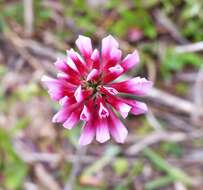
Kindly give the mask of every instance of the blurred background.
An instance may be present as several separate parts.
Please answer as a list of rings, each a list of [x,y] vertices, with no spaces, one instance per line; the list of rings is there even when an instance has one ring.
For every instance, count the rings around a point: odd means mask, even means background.
[[[60,0],[0,0],[0,190],[132,190],[203,190],[203,62],[202,58],[203,44],[203,0],[197,0]],[[86,147],[78,147],[78,141],[81,125],[70,131],[50,122],[54,114],[59,109],[59,105],[50,100],[46,90],[42,87],[40,79],[43,74],[55,76],[56,72],[53,63],[57,57],[65,54],[65,50],[71,47],[75,48],[75,41],[80,33],[91,37],[95,47],[99,46],[102,38],[111,33],[118,40],[125,55],[137,48],[140,52],[141,62],[138,68],[130,71],[129,75],[133,76],[140,75],[154,81],[154,87],[150,94],[142,100],[149,105],[149,112],[144,116],[129,116],[125,122],[129,130],[128,139],[124,145],[117,144],[112,140],[104,144],[93,143]]]

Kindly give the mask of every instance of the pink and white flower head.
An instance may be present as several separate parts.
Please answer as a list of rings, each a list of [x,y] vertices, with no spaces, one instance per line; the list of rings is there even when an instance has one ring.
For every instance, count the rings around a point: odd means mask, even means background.
[[[74,51],[73,49],[67,50],[67,58],[63,59],[59,58],[55,63],[55,65],[59,71],[56,79],[43,75],[42,80],[48,89],[50,95],[53,100],[59,101],[61,108],[59,112],[54,115],[53,122],[63,123],[63,127],[70,129],[77,125],[82,120],[84,123],[79,141],[80,145],[86,145],[92,142],[95,136],[98,142],[103,143],[110,139],[110,135],[119,143],[123,143],[127,137],[128,131],[117,115],[118,112],[123,118],[127,117],[129,112],[135,115],[144,114],[147,110],[146,104],[135,100],[123,98],[119,95],[122,93],[140,96],[145,95],[150,89],[153,83],[143,78],[137,77],[120,82],[113,81],[116,79],[139,63],[139,56],[136,50],[131,54],[129,54],[122,60],[122,53],[116,40],[110,35],[106,37],[102,40],[102,45],[101,50],[92,48],[91,38],[80,35],[76,41],[76,44],[81,54],[81,55]]]

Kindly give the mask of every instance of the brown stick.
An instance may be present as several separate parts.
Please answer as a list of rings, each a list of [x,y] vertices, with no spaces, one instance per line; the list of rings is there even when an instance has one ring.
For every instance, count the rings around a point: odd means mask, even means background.
[[[197,42],[192,44],[177,46],[175,49],[177,53],[183,53],[192,52],[203,51],[203,41],[199,41],[201,42]]]
[[[157,102],[159,104],[164,105],[168,107],[172,108],[176,110],[184,113],[187,114],[191,115],[192,113],[196,111],[196,109],[197,109],[195,104],[191,102],[178,97],[170,94],[168,93],[155,88],[152,88],[152,89],[148,95],[147,98],[148,98],[153,101]],[[203,109],[200,109],[199,112],[200,115],[203,115]]]
[[[53,177],[53,176],[49,174],[49,173],[42,164],[36,164],[34,168],[35,174],[40,183],[46,188],[50,190],[59,190],[61,189],[58,183]]]
[[[178,132],[173,132],[162,131],[158,132],[155,132],[150,134],[146,136],[141,140],[137,143],[136,143],[131,146],[126,150],[126,154],[130,155],[134,155],[141,151],[148,146],[153,144],[158,143],[161,141],[174,142],[179,142],[183,141],[188,140],[191,138],[202,138],[203,135],[201,131],[196,131],[186,134],[188,133]]]
[[[23,0],[24,8],[24,17],[25,27],[26,33],[30,36],[31,36],[34,30],[33,24],[34,22],[33,7],[33,0]]]

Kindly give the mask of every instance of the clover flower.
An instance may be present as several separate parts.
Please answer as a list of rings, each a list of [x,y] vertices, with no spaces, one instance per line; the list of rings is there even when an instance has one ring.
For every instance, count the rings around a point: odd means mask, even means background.
[[[139,56],[136,50],[131,54],[129,54],[122,60],[122,53],[116,40],[110,35],[106,37],[102,40],[102,46],[100,50],[92,48],[91,38],[80,35],[76,41],[76,44],[81,54],[81,55],[74,51],[73,49],[67,50],[67,59],[60,58],[54,63],[59,72],[56,79],[46,76],[42,76],[42,81],[48,89],[50,95],[53,100],[59,101],[61,108],[53,117],[53,122],[63,123],[64,128],[71,129],[77,125],[80,121],[84,121],[79,142],[82,145],[86,145],[92,142],[95,136],[98,142],[103,143],[110,139],[110,135],[119,143],[123,143],[127,136],[128,132],[126,128],[117,115],[127,118],[129,112],[135,115],[143,114],[147,111],[147,107],[145,103],[135,100],[127,98],[123,98],[121,94],[128,94],[138,96],[146,95],[152,86],[152,82],[144,78],[136,77],[120,82],[116,82],[115,79],[117,79],[123,74],[135,66],[139,63]]]

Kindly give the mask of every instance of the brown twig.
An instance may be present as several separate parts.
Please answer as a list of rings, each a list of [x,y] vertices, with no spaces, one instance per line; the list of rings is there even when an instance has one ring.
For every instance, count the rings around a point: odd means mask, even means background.
[[[148,146],[152,145],[161,141],[174,142],[179,142],[183,141],[188,140],[191,138],[201,138],[203,137],[203,133],[200,131],[194,131],[190,133],[176,132],[161,131],[159,132],[155,132],[150,134],[146,136],[141,140],[138,143],[134,144],[131,146],[126,150],[126,154],[130,155],[134,155],[141,151]]]
[[[14,33],[10,31],[7,31],[6,34],[7,39],[12,43],[15,48],[15,49],[21,56],[24,60],[28,61],[28,62],[33,68],[38,70],[42,70],[42,66],[27,50],[24,46],[24,41]]]
[[[150,100],[154,101],[158,104],[164,105],[168,107],[172,108],[183,113],[191,115],[191,113],[195,112],[196,110],[196,105],[189,101],[170,94],[161,90],[154,88],[152,88],[152,89],[148,95],[147,96]],[[202,115],[203,115],[203,109],[202,107],[199,111],[199,114]]]
[[[36,164],[34,167],[35,174],[40,183],[46,188],[50,190],[59,190],[61,189],[59,185],[56,180],[52,177],[42,164]]]
[[[203,66],[199,71],[197,75],[196,80],[194,87],[194,100],[196,107],[196,111],[195,111],[191,113],[192,119],[196,124],[200,124],[202,127],[202,122],[200,120],[200,116],[202,116],[201,111],[203,107]]]
[[[78,147],[77,150],[75,160],[73,164],[72,171],[63,189],[64,190],[74,190],[75,182],[79,169],[80,171],[81,164],[80,160],[83,155],[85,154],[86,150],[86,148],[84,147]]]
[[[175,49],[176,52],[179,53],[195,52],[199,51],[203,51],[203,41],[199,41],[201,42],[198,42],[186,45],[177,46]]]
[[[33,24],[34,22],[33,4],[33,0],[23,0],[24,10],[24,20],[26,32],[30,37],[33,34],[34,30]]]
[[[177,41],[182,44],[185,44],[189,42],[184,38],[182,36],[178,28],[161,10],[156,10],[154,13],[156,20],[163,26],[167,29],[173,38]]]

